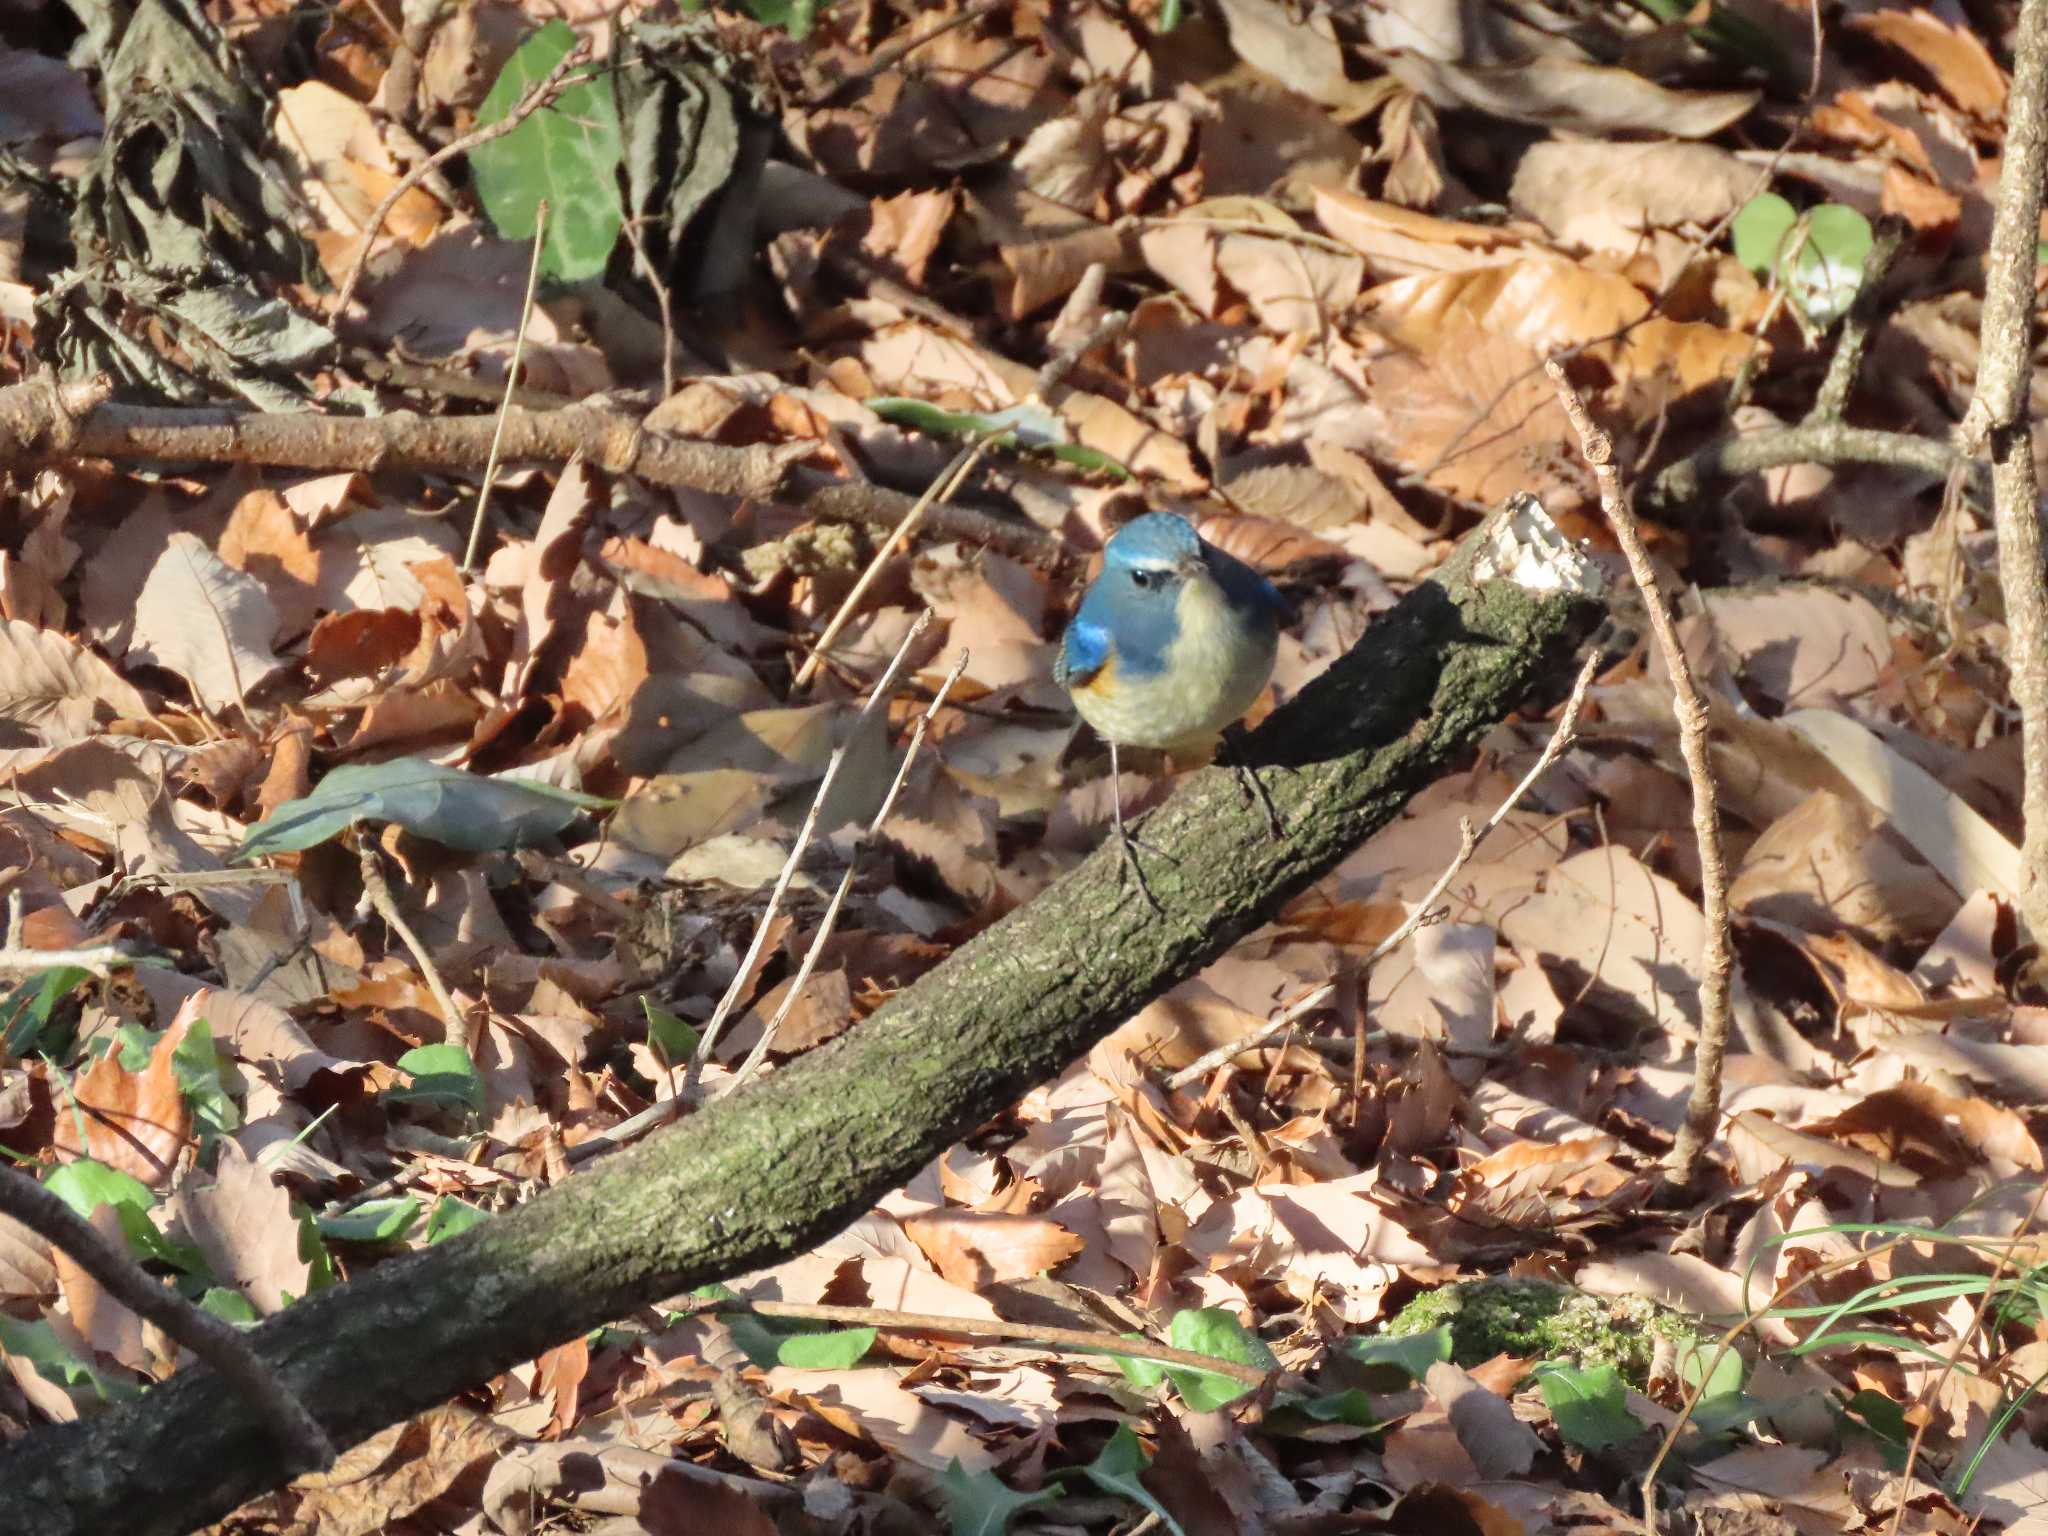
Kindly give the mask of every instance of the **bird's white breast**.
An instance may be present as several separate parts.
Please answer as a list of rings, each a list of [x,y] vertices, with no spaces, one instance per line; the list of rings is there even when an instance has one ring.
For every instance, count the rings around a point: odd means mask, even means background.
[[[1215,735],[1244,716],[1271,675],[1277,648],[1277,627],[1269,619],[1258,623],[1233,610],[1213,581],[1190,581],[1181,591],[1177,611],[1178,629],[1162,670],[1147,676],[1112,663],[1101,680],[1104,686],[1074,690],[1077,710],[1100,735],[1123,745],[1163,748],[1181,746]]]

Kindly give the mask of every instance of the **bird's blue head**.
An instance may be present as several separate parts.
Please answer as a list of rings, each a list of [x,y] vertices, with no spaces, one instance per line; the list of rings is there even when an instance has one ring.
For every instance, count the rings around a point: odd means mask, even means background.
[[[1182,582],[1206,571],[1205,546],[1188,520],[1171,513],[1156,512],[1140,516],[1117,531],[1104,548],[1104,570],[1100,579],[1120,593],[1127,592],[1139,597],[1162,597],[1171,605]]]

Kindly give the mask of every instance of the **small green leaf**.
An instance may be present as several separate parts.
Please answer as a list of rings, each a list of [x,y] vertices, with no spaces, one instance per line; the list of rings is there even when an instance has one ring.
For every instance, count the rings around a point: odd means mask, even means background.
[[[203,1294],[197,1304],[204,1310],[223,1320],[239,1326],[252,1326],[260,1321],[260,1316],[246,1296],[235,1290],[212,1285]]]
[[[1154,1515],[1176,1536],[1187,1536],[1183,1529],[1138,1479],[1148,1462],[1142,1445],[1128,1424],[1120,1426],[1094,1462],[1081,1469],[1084,1475],[1107,1493],[1133,1502]]]
[[[1645,1430],[1627,1406],[1624,1387],[1617,1368],[1611,1363],[1581,1368],[1558,1362],[1546,1362],[1536,1367],[1537,1384],[1563,1439],[1585,1450],[1598,1451],[1629,1443]]]
[[[955,1456],[938,1476],[940,1491],[948,1516],[951,1536],[1004,1536],[1011,1520],[1021,1512],[1055,1501],[1061,1492],[1056,1485],[1027,1494],[1013,1491],[988,1469],[967,1470]]]
[[[393,1102],[426,1101],[458,1104],[480,1113],[484,1104],[484,1085],[468,1053],[460,1046],[442,1043],[418,1047],[404,1054],[396,1064],[398,1069],[411,1075],[412,1083],[387,1090],[385,1098]]]
[[[795,1334],[782,1340],[776,1352],[776,1364],[795,1368],[828,1370],[848,1368],[858,1363],[873,1345],[878,1330],[866,1327]]]
[[[420,1212],[418,1201],[408,1195],[370,1201],[330,1216],[324,1215],[317,1218],[319,1233],[329,1240],[364,1243],[393,1241],[403,1236],[417,1222]]]
[[[101,1400],[125,1399],[138,1395],[140,1389],[128,1382],[104,1377],[71,1353],[49,1326],[39,1321],[28,1321],[0,1314],[0,1349],[31,1362],[42,1378],[70,1389],[88,1389]]]
[[[1744,1380],[1744,1365],[1740,1352],[1732,1348],[1720,1350],[1717,1341],[1695,1341],[1680,1346],[1677,1362],[1680,1377],[1688,1387],[1699,1386],[1710,1364],[1713,1372],[1700,1395],[1702,1400],[1739,1392]]]
[[[307,1289],[308,1295],[338,1283],[338,1277],[330,1254],[321,1236],[317,1217],[310,1211],[301,1209],[296,1211],[299,1221],[298,1257],[309,1266]]]
[[[238,861],[316,846],[361,821],[393,822],[424,838],[461,851],[486,852],[520,846],[556,835],[586,811],[609,806],[612,802],[524,780],[482,776],[421,759],[403,758],[375,764],[353,764],[334,769],[306,796],[282,804],[249,831],[234,857]]]
[[[1183,1310],[1172,1319],[1168,1340],[1174,1347],[1263,1370],[1274,1370],[1279,1364],[1268,1348],[1225,1308]],[[1254,1390],[1252,1386],[1232,1376],[1111,1353],[1126,1378],[1142,1390],[1151,1391],[1163,1380],[1169,1380],[1186,1404],[1196,1411],[1211,1411]]]
[[[112,1040],[107,1043],[110,1050],[117,1055],[119,1065],[128,1072],[137,1073],[146,1070],[153,1055],[155,1044],[161,1033],[131,1021],[125,1021],[116,1027]]]
[[[1797,213],[1788,201],[1775,193],[1764,193],[1753,199],[1736,215],[1731,231],[1735,256],[1745,268],[1765,279],[1775,272],[1787,237],[1797,222]]]
[[[1851,1395],[1840,1406],[1840,1412],[1878,1442],[1881,1455],[1894,1470],[1902,1469],[1912,1433],[1902,1406],[1883,1394],[1871,1389],[1862,1389]]]
[[[1451,1360],[1454,1346],[1451,1327],[1445,1325],[1429,1331],[1410,1334],[1355,1337],[1344,1341],[1344,1352],[1354,1360],[1367,1368],[1366,1385],[1382,1390],[1394,1390],[1422,1380],[1432,1364]]]
[[[529,241],[535,233],[541,201],[549,205],[548,225],[540,261],[544,275],[570,284],[602,275],[623,224],[623,202],[617,179],[623,144],[610,76],[600,73],[561,92],[552,104],[533,113],[505,136],[478,146],[469,157],[479,199],[501,237]],[[477,125],[484,128],[503,120],[576,44],[576,33],[558,19],[530,34],[506,63],[478,111]]]
[[[58,1196],[80,1216],[89,1219],[100,1206],[129,1207],[145,1213],[157,1203],[154,1194],[133,1176],[89,1158],[81,1158],[52,1169],[44,1180],[45,1187]]]
[[[648,995],[642,994],[641,1000],[648,1027],[648,1038],[651,1049],[665,1066],[679,1065],[688,1062],[694,1055],[700,1039],[699,1032],[687,1022],[654,1003]]]
[[[425,1233],[425,1241],[431,1246],[489,1221],[491,1213],[451,1196],[445,1196],[438,1201],[430,1215]]]
[[[1373,1395],[1364,1389],[1353,1388],[1335,1392],[1314,1394],[1278,1392],[1260,1425],[1266,1433],[1297,1435],[1317,1425],[1338,1424],[1371,1431],[1382,1427],[1389,1421],[1375,1408]]]
[[[32,975],[0,997],[0,1053],[23,1058],[49,1046],[41,1037],[59,1003],[78,985],[92,976],[90,971],[74,966],[59,966]]]
[[[871,1348],[877,1333],[874,1328],[823,1329],[801,1320],[765,1318],[747,1311],[717,1314],[727,1326],[737,1344],[753,1364],[764,1369],[779,1365],[810,1369],[845,1369],[857,1363]],[[739,1301],[743,1299],[721,1283],[698,1288],[693,1294],[704,1299]]]
[[[206,1020],[195,1020],[172,1053],[172,1066],[183,1096],[192,1109],[194,1120],[204,1133],[218,1136],[230,1133],[241,1125],[241,1115],[222,1081],[220,1057]]]

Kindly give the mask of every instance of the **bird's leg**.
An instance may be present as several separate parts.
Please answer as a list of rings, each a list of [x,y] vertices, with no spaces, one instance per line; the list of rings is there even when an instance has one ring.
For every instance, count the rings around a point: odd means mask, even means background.
[[[1112,806],[1115,829],[1122,855],[1122,865],[1130,871],[1141,894],[1154,912],[1164,914],[1160,904],[1149,888],[1138,860],[1135,841],[1126,829],[1121,806],[1121,779],[1116,742],[1109,740],[1112,780]]]
[[[1221,741],[1222,754],[1228,759],[1236,777],[1241,793],[1263,809],[1273,835],[1278,838],[1285,834],[1282,821],[1261,780],[1252,770],[1242,750],[1242,732],[1238,726],[1232,724],[1223,731]]]

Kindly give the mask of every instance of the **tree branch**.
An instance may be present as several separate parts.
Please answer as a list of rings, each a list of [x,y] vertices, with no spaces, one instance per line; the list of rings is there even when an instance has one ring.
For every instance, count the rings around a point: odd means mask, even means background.
[[[1049,1079],[1148,1001],[1219,956],[1396,815],[1512,708],[1569,677],[1571,657],[1603,613],[1595,576],[1534,503],[1518,496],[1243,745],[1289,831],[1277,839],[1225,769],[1192,773],[1146,824],[1156,914],[1123,882],[1113,841],[1037,898],[967,944],[852,1030],[742,1091],[557,1185],[520,1209],[297,1303],[259,1327],[251,1341],[340,1443],[349,1444],[637,1306],[801,1252],[840,1228],[1033,1085]],[[189,1372],[86,1423],[44,1428],[0,1449],[0,1498],[12,1536],[171,1536],[222,1514],[287,1473],[264,1423],[211,1372]]]
[[[2024,0],[2020,11],[2000,188],[1986,264],[1986,290],[1980,325],[1980,354],[1976,390],[1959,432],[1965,453],[1990,456],[2000,576],[2006,611],[2011,692],[2022,716],[2023,834],[2020,916],[2033,944],[2048,945],[2048,574],[2044,574],[2037,480],[2029,408],[2032,377],[2038,227],[2048,163],[2048,0]]]
[[[77,1214],[60,1196],[22,1172],[0,1165],[0,1210],[58,1247],[115,1299],[211,1366],[268,1424],[277,1441],[271,1452],[285,1451],[295,1469],[323,1469],[334,1461],[334,1450],[320,1425],[251,1346],[246,1335],[230,1323],[187,1302],[172,1289],[149,1276],[105,1236]]]
[[[0,389],[0,465],[32,465],[86,456],[129,462],[140,460],[244,464],[323,471],[401,470],[480,477],[488,460],[497,416],[442,418],[397,411],[376,418],[130,406],[104,403],[105,387],[31,383]],[[779,500],[827,520],[894,529],[914,504],[914,498],[881,486],[841,479],[801,466],[815,444],[730,446],[646,433],[635,419],[599,404],[546,411],[510,408],[504,412],[503,461],[559,466],[577,452],[611,474],[631,473],[652,484],[688,487],[713,494]],[[1059,540],[1035,526],[954,505],[932,507],[925,521],[948,537],[985,545],[1039,565],[1054,563],[1063,550]]]

